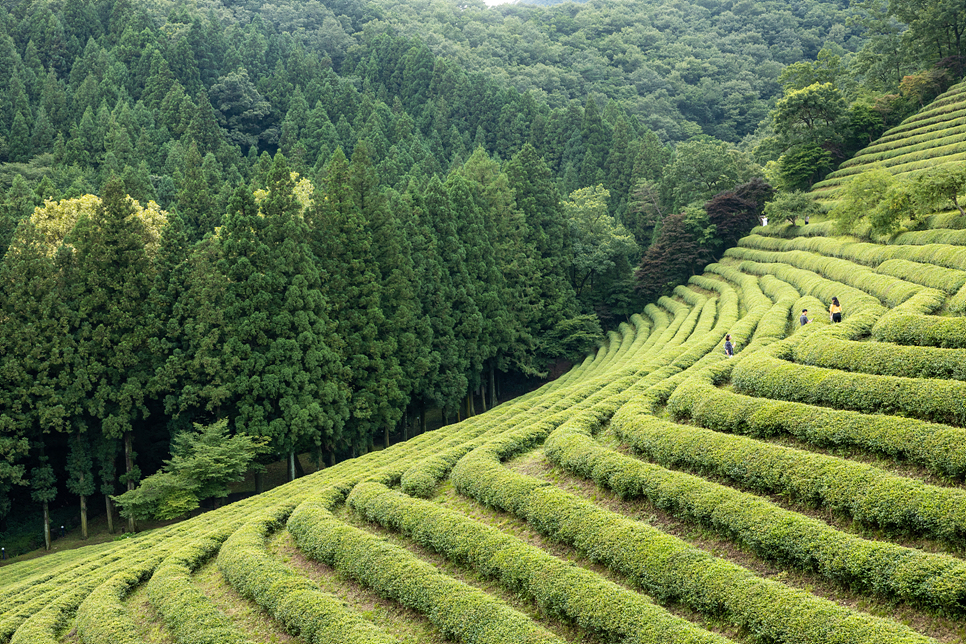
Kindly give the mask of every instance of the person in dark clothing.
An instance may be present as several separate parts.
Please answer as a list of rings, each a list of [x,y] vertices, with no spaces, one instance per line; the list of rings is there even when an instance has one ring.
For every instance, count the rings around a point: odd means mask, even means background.
[[[725,339],[724,348],[726,354],[729,358],[734,356],[734,346],[732,343],[730,334],[727,334]]]
[[[801,327],[802,326],[806,325],[810,321],[807,316],[807,309],[803,309],[799,319],[800,323]]]

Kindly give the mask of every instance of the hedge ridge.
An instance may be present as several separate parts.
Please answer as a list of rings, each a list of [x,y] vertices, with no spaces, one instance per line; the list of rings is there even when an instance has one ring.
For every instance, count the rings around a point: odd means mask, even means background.
[[[289,631],[300,636],[312,644],[358,643],[389,644],[397,641],[332,595],[321,591],[316,584],[291,570],[267,554],[264,541],[268,534],[278,528],[293,509],[291,505],[280,505],[267,510],[238,529],[224,544],[220,550],[217,561],[219,568],[234,589],[257,603],[286,626]]]
[[[137,634],[137,628],[132,618],[122,602],[125,596],[150,576],[160,557],[120,572],[95,588],[83,601],[78,608],[76,618],[76,627],[80,640],[86,644],[141,644],[142,640]]]
[[[90,592],[122,570],[136,567],[147,558],[151,548],[164,548],[159,541],[167,535],[177,534],[185,528],[178,529],[162,529],[140,538],[129,540],[113,552],[107,564],[96,568],[85,574],[72,575],[66,583],[63,579],[52,579],[4,602],[5,611],[0,618],[0,642],[13,641],[31,642],[30,637],[36,637],[38,642],[53,635],[44,635],[46,628],[58,627],[74,613]],[[17,636],[22,628],[25,634]]]
[[[161,615],[167,628],[179,642],[189,642],[193,644],[248,644],[251,640],[191,582],[191,572],[216,553],[232,532],[233,528],[224,528],[188,543],[162,561],[151,577],[147,587],[149,599]]]
[[[682,468],[721,476],[758,493],[787,495],[805,505],[816,507],[823,506],[863,524],[877,527],[891,533],[912,534],[954,543],[966,536],[966,491],[934,486],[892,474],[875,467],[838,458],[766,443],[752,439],[674,423],[621,409],[610,424],[622,441],[664,467]]]
[[[784,509],[769,501],[689,474],[671,471],[653,464],[642,462],[598,445],[588,431],[572,427],[555,431],[546,441],[545,450],[549,459],[568,470],[615,491],[622,498],[645,497],[660,508],[686,520],[694,521],[750,548],[762,558],[781,561],[817,574],[850,588],[929,607],[949,613],[962,613],[966,608],[966,563],[948,555],[935,555],[883,542],[866,540],[837,530],[818,520]],[[625,414],[651,415],[647,405],[633,400],[624,406]]]
[[[392,545],[373,535],[339,521],[330,512],[332,500],[324,498],[302,502],[292,514],[287,525],[299,548],[310,558],[329,564],[380,594],[424,615],[448,637],[470,644],[517,642],[524,644],[544,642],[558,644],[561,640],[506,604],[482,591],[438,572],[435,567],[418,559],[403,548]]]
[[[540,435],[526,426],[472,452],[458,463],[451,478],[458,491],[486,504],[516,514],[541,533],[574,546],[594,560],[625,576],[660,600],[679,601],[705,614],[726,616],[731,623],[742,626],[765,641],[793,644],[835,640],[862,643],[935,642],[901,625],[845,609],[837,604],[756,576],[741,567],[715,557],[647,525],[616,514],[560,490],[546,482],[504,469],[499,460],[529,449]]]
[[[668,401],[667,410],[677,419],[688,418],[693,423],[710,430],[765,438],[787,434],[819,447],[853,446],[867,451],[918,464],[939,475],[961,478],[966,477],[966,430],[909,418],[866,414],[798,403],[750,397],[714,387],[710,375],[691,378],[678,387]]]
[[[376,483],[364,483],[354,488],[347,501],[353,509],[368,520],[400,532],[422,546],[433,549],[453,561],[472,567],[485,576],[498,579],[504,587],[530,598],[544,611],[574,623],[586,630],[608,638],[631,638],[638,643],[689,642],[727,642],[724,638],[713,634],[656,606],[645,596],[602,578],[593,572],[564,561],[499,530],[479,523],[457,512],[439,507],[434,503],[410,498]]]
[[[893,275],[902,279],[947,292],[955,292],[960,286],[950,288],[947,284],[966,279],[966,271],[960,270],[966,263],[966,248],[947,244],[909,245],[888,245],[854,241],[849,239],[820,237],[784,239],[759,235],[749,235],[738,242],[740,247],[772,251],[802,250],[853,261],[878,270],[884,266],[887,274],[902,267],[909,276]],[[905,267],[901,264],[891,264],[895,260],[903,260],[920,264],[915,267]],[[932,283],[924,283],[917,279],[928,279],[915,272],[922,270],[930,271],[928,278]],[[933,271],[931,266],[921,266],[921,264],[935,265],[949,271]]]
[[[61,581],[56,592],[50,594],[39,610],[21,613],[16,620],[4,620],[5,632],[0,637],[3,642],[9,638],[10,644],[55,644],[60,642],[61,631],[66,628],[79,607],[92,592],[119,572],[132,571],[138,576],[148,574],[165,555],[170,547],[167,538],[176,538],[181,534],[190,533],[190,529],[183,526],[175,526],[155,531],[138,541],[138,549],[128,545],[132,552],[128,556],[109,567],[103,568],[96,574],[72,579],[66,582]],[[12,634],[5,630],[12,625],[16,630]]]
[[[966,350],[902,345],[874,342],[860,342],[812,335],[793,349],[794,362],[811,366],[862,373],[920,379],[946,379],[966,381]]]
[[[870,294],[891,307],[897,306],[921,290],[921,286],[887,275],[878,274],[866,267],[850,261],[821,255],[805,251],[788,251],[782,252],[760,251],[744,248],[731,248],[726,254],[739,259],[768,263],[783,263],[812,272],[840,283],[849,285]]]
[[[897,414],[945,424],[966,425],[966,382],[845,372],[792,363],[759,353],[737,365],[732,375],[735,391],[778,400],[785,400],[872,413]]]
[[[906,345],[918,345],[951,349],[966,349],[966,317],[946,317],[919,315],[912,313],[898,313],[882,320],[872,330],[873,337],[881,342],[888,342]]]

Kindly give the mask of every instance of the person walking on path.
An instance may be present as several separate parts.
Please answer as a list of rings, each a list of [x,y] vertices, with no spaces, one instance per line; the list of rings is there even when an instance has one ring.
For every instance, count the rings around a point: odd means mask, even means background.
[[[801,327],[802,326],[806,325],[810,321],[807,316],[808,311],[806,310],[808,309],[803,309],[799,319],[800,323]]]
[[[836,323],[840,323],[842,318],[842,308],[837,297],[832,297],[832,303],[829,309],[831,322]]]
[[[724,346],[724,350],[726,354],[729,358],[733,357],[734,353],[734,346],[732,343],[730,334],[727,334],[725,340]]]

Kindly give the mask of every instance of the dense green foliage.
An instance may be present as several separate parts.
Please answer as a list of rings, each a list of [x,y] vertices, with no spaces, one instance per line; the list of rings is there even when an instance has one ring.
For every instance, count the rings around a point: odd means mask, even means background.
[[[948,640],[962,627],[966,579],[962,553],[965,457],[961,348],[928,347],[935,324],[963,321],[949,309],[966,279],[962,244],[878,244],[825,236],[812,225],[812,235],[786,238],[750,234],[713,264],[608,334],[608,342],[565,376],[496,408],[171,526],[98,549],[0,567],[0,639],[13,642],[55,641],[74,627],[85,642],[126,641],[134,626],[125,597],[144,581],[160,634],[186,641],[248,641],[241,619],[203,591],[192,573],[214,556],[219,577],[284,630],[309,642],[394,642],[408,637],[396,623],[424,624],[430,637],[467,642],[559,642],[598,637],[640,642],[726,642],[729,635],[707,629],[723,620],[772,643],[809,644],[838,640],[865,643],[935,644],[922,626]],[[447,231],[442,191],[428,182],[427,196],[417,202],[434,230]],[[844,304],[844,323],[831,324],[821,311],[833,294]],[[599,209],[593,190],[576,195],[565,208]],[[725,332],[739,343],[733,359],[720,350]],[[812,309],[814,320],[801,328],[797,319],[800,308]],[[264,190],[251,202],[263,210],[272,193]],[[250,231],[270,224],[251,218]],[[337,154],[332,166],[350,164]]]
[[[963,84],[958,86],[962,11],[951,3],[821,2],[646,1],[487,8],[477,2],[204,5],[68,0],[64,4],[11,3],[0,19],[0,239],[0,520],[29,505],[41,511],[49,549],[52,506],[79,501],[85,537],[89,496],[116,499],[129,521],[199,513],[206,499],[223,499],[256,458],[285,460],[290,480],[302,472],[301,453],[331,467],[264,495],[88,556],[0,571],[0,642],[56,641],[73,627],[84,642],[127,641],[133,628],[124,598],[142,582],[167,634],[180,641],[246,641],[249,635],[196,587],[191,573],[217,555],[217,574],[284,628],[308,641],[396,641],[392,630],[302,575],[278,547],[422,618],[439,637],[468,642],[554,642],[586,637],[643,641],[723,641],[704,627],[721,622],[768,642],[927,642],[915,629],[858,608],[869,597],[959,621],[966,605],[962,551],[965,405],[966,267],[961,226]],[[839,604],[708,551],[690,534],[694,525],[766,562],[856,596]],[[679,523],[675,535],[560,486],[557,476],[579,476]],[[532,394],[499,406],[504,383],[539,376],[602,345],[596,356]],[[940,98],[869,146],[817,187],[837,202],[830,221],[798,226],[823,213],[802,191],[936,95]],[[914,475],[852,460],[853,453],[815,454],[810,445],[900,460]],[[501,462],[537,449],[557,470],[537,477],[531,453],[521,466]],[[822,311],[833,294],[845,302],[845,324],[831,325]],[[494,507],[512,527],[478,525]],[[695,624],[671,615],[665,604],[702,616]],[[794,448],[758,440],[785,434],[802,443]],[[726,332],[739,349],[732,361],[720,349]],[[426,433],[427,416],[438,411],[445,427]],[[890,245],[828,236],[850,231]],[[796,315],[806,307],[814,320],[799,330]],[[800,513],[806,506],[828,515],[829,523]],[[562,562],[567,547],[584,565]]]

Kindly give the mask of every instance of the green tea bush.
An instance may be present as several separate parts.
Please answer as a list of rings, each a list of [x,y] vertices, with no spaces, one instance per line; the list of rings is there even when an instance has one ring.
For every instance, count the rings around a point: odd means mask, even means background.
[[[889,342],[898,344],[917,345],[955,349],[966,349],[966,317],[951,317],[928,316],[907,313],[894,315],[880,321],[872,330],[873,337],[881,342]]]
[[[122,601],[127,594],[151,575],[157,560],[152,560],[146,565],[133,566],[118,573],[92,591],[83,601],[77,610],[76,629],[81,641],[87,644],[140,644],[144,641],[138,634],[136,626]]]
[[[659,508],[685,520],[697,522],[751,549],[765,559],[777,560],[818,574],[852,589],[922,605],[948,613],[960,613],[966,610],[966,563],[950,556],[929,554],[883,542],[870,541],[834,529],[821,521],[784,509],[764,499],[684,473],[670,471],[652,464],[642,462],[596,444],[589,434],[573,428],[568,431],[558,430],[547,439],[545,450],[551,461],[602,486],[613,490],[623,498],[645,497]],[[649,413],[632,401],[624,407],[636,407],[640,416]]]
[[[506,604],[484,592],[441,573],[433,566],[418,559],[406,550],[336,519],[329,510],[325,500],[302,502],[288,520],[288,528],[299,547],[307,556],[330,565],[378,593],[426,616],[449,638],[469,644],[502,644],[506,642],[535,643],[542,642],[558,644],[561,640]]]
[[[865,414],[797,403],[745,396],[714,387],[709,375],[692,377],[678,387],[668,401],[667,410],[677,419],[688,419],[699,426],[716,431],[766,438],[787,434],[805,442],[824,448],[855,447],[866,451],[916,463],[941,476],[960,478],[966,477],[966,430],[909,418]]]
[[[498,579],[503,586],[513,592],[532,599],[546,613],[576,624],[587,631],[609,638],[632,638],[636,642],[727,642],[724,638],[705,631],[651,603],[646,597],[602,578],[598,574],[564,561],[501,531],[430,502],[413,499],[375,483],[365,483],[355,487],[346,502],[368,520],[400,532],[421,545],[439,552],[451,560],[471,567],[488,577]]]
[[[321,591],[316,584],[288,568],[268,555],[265,549],[265,538],[270,532],[279,527],[292,510],[292,505],[278,505],[246,523],[233,534],[220,549],[217,562],[222,574],[238,592],[254,601],[285,625],[288,630],[312,644],[393,643],[395,639],[351,609],[338,597]]]
[[[966,534],[966,491],[929,485],[893,474],[872,466],[750,439],[674,423],[638,413],[632,409],[623,409],[611,420],[611,426],[625,443],[665,467],[682,468],[723,477],[758,493],[786,495],[805,505],[825,508],[850,517],[857,522],[893,533],[911,534],[957,544]]]
[[[592,559],[625,576],[659,600],[678,601],[707,615],[725,617],[729,623],[745,628],[764,641],[793,644],[832,640],[874,644],[934,642],[900,624],[858,613],[800,590],[756,576],[747,570],[642,523],[598,507],[537,479],[506,470],[499,460],[529,449],[536,437],[529,428],[521,428],[473,451],[459,462],[451,475],[454,485],[462,493],[488,505],[515,514],[547,537],[573,545]]]
[[[740,393],[748,393],[762,397],[821,405],[872,413],[896,414],[935,422],[958,425],[966,424],[966,382],[931,379],[919,379],[845,372],[791,363],[759,353],[748,358],[736,366],[732,376],[735,389]]]
[[[834,281],[849,285],[871,294],[890,307],[900,304],[918,292],[922,287],[888,275],[880,275],[868,268],[850,261],[803,251],[770,252],[741,248],[733,248],[728,250],[728,255],[735,258],[763,263],[781,263],[812,272]]]
[[[151,577],[147,587],[150,600],[162,617],[166,627],[178,642],[190,642],[194,644],[246,644],[252,641],[191,582],[191,572],[217,552],[223,542],[230,534],[233,529],[224,529],[188,543],[163,561]]]
[[[871,374],[912,378],[966,380],[966,350],[900,345],[887,343],[861,342],[812,335],[793,349],[794,360],[799,363],[812,366]]]

